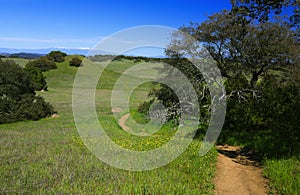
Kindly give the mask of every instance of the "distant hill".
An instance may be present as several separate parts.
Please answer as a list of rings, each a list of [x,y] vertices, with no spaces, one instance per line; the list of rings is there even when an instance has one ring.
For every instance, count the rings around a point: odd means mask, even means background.
[[[75,55],[73,54],[83,55],[87,55],[89,51],[89,49],[77,49],[59,48],[54,48],[36,49],[23,49],[5,48],[0,48],[0,55],[3,54],[14,54],[23,53],[38,54],[42,54],[44,55],[49,53],[52,51],[61,51],[69,55]]]
[[[12,54],[18,54],[23,53],[32,54],[45,55],[51,52],[52,51],[60,51],[65,53],[69,55],[73,55],[75,54],[87,56],[87,55],[91,56],[98,55],[116,55],[116,53],[108,52],[100,50],[91,49],[93,50],[91,50],[87,48],[78,49],[64,48],[55,48],[35,49],[23,49],[5,48],[0,48],[0,55],[9,57]],[[159,58],[166,58],[166,56],[164,55],[143,55],[144,57]],[[130,53],[129,52],[124,54],[124,55],[129,56],[141,56],[140,54]]]
[[[0,57],[8,57],[12,54],[7,53],[0,53]]]
[[[45,54],[30,53],[20,52],[22,53],[17,53],[11,54],[7,57],[13,58],[17,58],[30,59],[37,59],[41,57],[41,56],[45,56]]]

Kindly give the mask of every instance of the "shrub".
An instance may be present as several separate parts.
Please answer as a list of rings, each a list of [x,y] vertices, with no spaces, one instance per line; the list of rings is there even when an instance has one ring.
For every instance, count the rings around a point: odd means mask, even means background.
[[[246,101],[240,101],[230,98],[227,103],[227,110],[226,119],[223,130],[219,139],[219,143],[236,144],[241,144],[252,148],[269,157],[275,157],[292,156],[300,153],[300,133],[299,129],[300,123],[299,119],[300,115],[299,111],[300,107],[300,89],[294,81],[290,80],[286,77],[271,75],[265,75],[258,87],[260,93],[257,99],[248,97]]]
[[[39,96],[36,96],[34,82],[30,74],[22,69],[19,65],[12,61],[3,61],[0,59],[0,117],[0,124],[5,123],[26,120],[37,120],[44,117],[49,116],[54,113],[53,107],[49,103],[45,102],[43,98]]]
[[[52,51],[46,56],[48,60],[56,62],[63,62],[65,61],[64,57],[68,55],[67,54],[60,51]]]
[[[52,69],[56,69],[57,67],[54,61],[49,60],[47,57],[42,57],[37,60],[32,61],[28,62],[25,66],[27,68],[32,68],[32,67],[40,69],[43,72],[48,71]]]
[[[34,89],[37,90],[47,90],[47,84],[45,78],[42,73],[41,70],[35,67],[25,67],[24,70],[28,73],[29,73],[34,83]]]
[[[77,57],[76,57],[72,58],[72,59],[69,63],[70,66],[74,66],[77,67],[81,66],[82,60]]]

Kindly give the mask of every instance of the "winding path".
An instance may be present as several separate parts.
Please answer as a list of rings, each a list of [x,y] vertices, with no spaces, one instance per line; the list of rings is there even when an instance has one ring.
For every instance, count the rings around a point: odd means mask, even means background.
[[[129,113],[125,115],[124,115],[119,119],[118,123],[120,127],[124,130],[128,132],[131,132],[132,130],[130,127],[126,126],[126,122],[130,115]]]
[[[142,136],[149,136],[151,135],[145,132],[138,132],[140,133],[135,132],[129,127],[126,125],[126,122],[130,115],[130,113],[129,113],[127,114],[126,114],[122,116],[121,117],[118,121],[118,125],[125,131],[133,135]],[[121,110],[123,109],[115,107],[117,108],[113,108],[112,111],[114,113],[118,113],[123,111]]]

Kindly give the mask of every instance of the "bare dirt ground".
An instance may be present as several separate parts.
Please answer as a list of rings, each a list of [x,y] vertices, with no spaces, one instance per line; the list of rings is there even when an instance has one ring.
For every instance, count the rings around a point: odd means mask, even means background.
[[[113,108],[112,108],[111,112],[113,113],[117,113],[122,112],[122,109],[117,107]]]
[[[125,114],[127,115],[123,115],[118,121],[119,126],[124,130],[127,131],[131,131],[131,128],[127,126],[125,125],[127,124],[125,124],[127,120],[130,115],[131,114]],[[121,108],[115,107],[113,108],[112,108],[111,112],[114,113],[118,113],[123,111]]]
[[[124,115],[119,119],[118,123],[120,127],[124,130],[129,132],[132,131],[130,127],[126,126],[126,124],[125,124],[127,120],[130,115],[131,114],[125,114],[127,115]]]
[[[130,115],[129,113],[124,115],[118,120],[118,125],[125,131],[134,135],[141,136],[148,136],[151,135],[145,132],[134,132],[131,128],[126,125],[126,122]],[[120,108],[114,107],[116,108],[112,108],[112,113],[117,113],[122,112],[122,109]]]
[[[242,147],[232,146],[217,146],[217,150],[219,151],[216,176],[215,181],[216,188],[215,190],[215,194],[220,195],[261,195],[268,194],[267,181],[262,174],[262,170],[259,165],[255,156],[251,151],[243,151]]]

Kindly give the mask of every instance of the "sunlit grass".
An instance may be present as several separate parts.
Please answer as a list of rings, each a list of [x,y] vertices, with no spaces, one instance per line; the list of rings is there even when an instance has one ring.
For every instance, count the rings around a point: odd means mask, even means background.
[[[68,66],[68,62],[72,57],[68,56],[67,61],[58,64],[58,69],[46,72],[49,92],[38,92],[58,110],[59,118],[50,118],[34,121],[20,122],[0,125],[0,192],[5,194],[22,193],[30,194],[34,193],[77,194],[202,194],[212,194],[214,186],[212,180],[214,175],[216,151],[214,149],[204,157],[198,157],[198,151],[202,142],[194,140],[188,149],[174,161],[167,165],[150,171],[140,172],[133,172],[121,170],[110,166],[97,159],[85,146],[76,129],[72,111],[72,88],[77,68]],[[105,130],[112,140],[125,148],[139,150],[150,150],[161,145],[169,140],[173,132],[172,124],[165,125],[162,130],[153,137],[140,138],[123,131],[118,125],[111,112],[110,99],[111,90],[114,82],[124,70],[135,63],[126,60],[116,62],[107,68],[101,78],[103,85],[99,84],[96,93],[97,112],[100,122],[105,125]],[[136,109],[140,102],[145,100],[147,93],[147,86],[142,86],[135,91],[131,101],[131,109]]]

